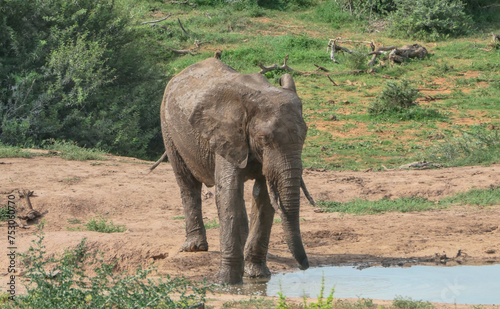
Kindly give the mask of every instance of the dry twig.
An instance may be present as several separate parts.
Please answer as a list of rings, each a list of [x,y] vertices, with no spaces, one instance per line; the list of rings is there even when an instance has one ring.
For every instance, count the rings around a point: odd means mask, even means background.
[[[178,17],[178,23],[180,27],[187,36],[190,37],[189,33],[185,30],[181,23],[180,19]]]
[[[189,0],[183,1],[177,1],[171,0],[173,1],[165,2],[165,4],[181,4],[188,5],[194,8],[196,7],[196,4],[190,3],[189,4]]]
[[[278,64],[273,64],[275,65],[269,67],[265,67],[260,61],[259,64],[258,64],[261,69],[260,74],[264,74],[271,71],[276,70],[282,70],[296,72],[302,74],[303,72],[296,70],[288,66],[287,63],[289,56],[290,55],[286,55],[284,59],[284,64],[281,66],[276,65]]]

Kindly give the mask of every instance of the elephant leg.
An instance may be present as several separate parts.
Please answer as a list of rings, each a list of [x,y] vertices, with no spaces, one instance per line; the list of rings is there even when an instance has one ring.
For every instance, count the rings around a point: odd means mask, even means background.
[[[235,167],[217,154],[215,173],[216,190],[215,195],[219,218],[220,228],[221,263],[217,276],[217,280],[222,283],[235,284],[242,283],[244,268],[244,248],[248,233],[248,220],[244,200],[244,178],[239,168]]]
[[[271,274],[266,264],[266,260],[268,249],[271,230],[275,211],[271,204],[268,192],[265,178],[262,177],[255,180],[255,183],[253,189],[253,199],[252,208],[250,216],[250,234],[245,247],[245,274],[252,278],[267,278],[271,276]]]
[[[174,145],[167,139],[166,143],[167,154],[177,180],[178,185],[180,189],[185,218],[186,230],[186,240],[180,250],[187,252],[204,251],[208,251],[208,245],[206,237],[206,230],[203,221],[201,202],[201,188],[202,184],[194,177],[185,163],[176,150]]]

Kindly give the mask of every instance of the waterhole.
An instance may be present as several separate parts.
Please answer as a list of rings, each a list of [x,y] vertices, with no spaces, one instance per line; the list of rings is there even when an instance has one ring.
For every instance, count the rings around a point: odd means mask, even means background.
[[[278,296],[279,291],[287,297],[317,297],[324,286],[324,297],[328,296],[333,287],[335,298],[363,298],[387,300],[393,300],[398,297],[409,298],[416,300],[435,302],[477,305],[500,305],[500,264],[495,265],[471,266],[428,266],[420,265],[408,267],[385,267],[379,266],[367,267],[343,266],[321,267],[290,273],[276,274],[267,282],[256,282],[248,281],[236,291],[231,291],[242,294],[252,294],[272,296]]]

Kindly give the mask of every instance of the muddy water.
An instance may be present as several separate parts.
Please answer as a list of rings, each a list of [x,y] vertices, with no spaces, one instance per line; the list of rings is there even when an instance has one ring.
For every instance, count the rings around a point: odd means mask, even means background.
[[[328,296],[332,288],[334,288],[334,298],[363,298],[387,300],[393,300],[398,297],[410,298],[416,300],[455,304],[486,305],[500,305],[500,264],[494,265],[472,266],[427,266],[419,265],[408,267],[388,267],[374,266],[370,267],[338,266],[313,268],[308,270],[282,274],[276,274],[267,282],[246,280],[242,286],[229,288],[225,292],[241,294],[276,296],[281,292],[288,297],[300,297],[305,296],[315,298],[319,295],[323,283],[325,291],[323,295]]]
[[[439,267],[435,266],[389,267],[370,267],[362,269],[351,266],[322,267],[291,273],[274,275],[266,285],[265,295],[276,296],[280,292],[289,297],[317,297],[321,289],[322,281],[324,279],[325,298],[334,287],[334,297],[343,298],[363,298],[392,300],[397,297],[410,297],[414,300],[419,300],[446,303],[469,304],[500,304],[500,265]]]

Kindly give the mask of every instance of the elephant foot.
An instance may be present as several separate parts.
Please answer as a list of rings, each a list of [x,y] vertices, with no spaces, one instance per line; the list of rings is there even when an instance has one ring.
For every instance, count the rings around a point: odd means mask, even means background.
[[[258,262],[260,263],[251,262],[247,261],[245,264],[245,275],[250,278],[269,278],[271,277],[271,273],[265,262]]]
[[[208,251],[208,243],[204,240],[200,241],[192,240],[187,239],[183,245],[182,244],[181,251],[184,252],[193,252],[204,251]]]
[[[230,284],[234,285],[243,283],[243,267],[233,267],[226,265],[221,265],[218,272],[216,276],[217,281],[220,283]]]

